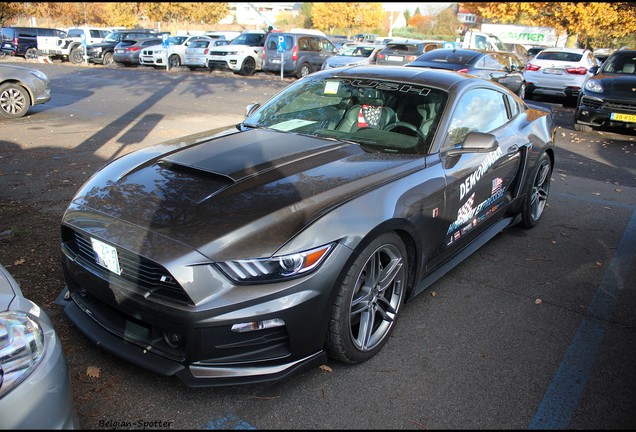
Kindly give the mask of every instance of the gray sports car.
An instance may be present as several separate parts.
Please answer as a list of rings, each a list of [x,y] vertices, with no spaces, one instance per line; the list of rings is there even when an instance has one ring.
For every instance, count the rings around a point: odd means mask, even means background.
[[[539,223],[548,198],[555,153],[553,119],[550,110],[529,105],[498,83],[450,71],[384,66],[358,66],[317,72],[293,83],[263,105],[249,105],[245,122],[232,127],[193,135],[131,153],[103,166],[76,194],[61,221],[61,243],[67,287],[65,313],[94,343],[138,365],[167,376],[175,375],[190,386],[216,386],[278,380],[323,364],[329,358],[349,363],[365,362],[379,352],[391,334],[404,305],[502,230],[516,224],[528,229]]]

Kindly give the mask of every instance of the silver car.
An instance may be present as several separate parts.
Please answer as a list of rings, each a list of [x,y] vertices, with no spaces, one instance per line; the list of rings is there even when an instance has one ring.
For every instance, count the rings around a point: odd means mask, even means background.
[[[13,65],[0,64],[0,117],[7,118],[19,118],[24,116],[33,105],[46,103],[50,100],[51,96],[50,82],[46,74],[36,69],[27,68]]]
[[[4,267],[0,264],[0,429],[74,429],[80,427],[72,402],[72,394],[66,358],[59,340],[50,320],[44,311],[34,303],[24,297],[18,284]]]
[[[327,69],[346,66],[375,64],[377,53],[384,47],[371,44],[359,44],[343,48],[337,55],[327,58],[322,66],[322,70]]]

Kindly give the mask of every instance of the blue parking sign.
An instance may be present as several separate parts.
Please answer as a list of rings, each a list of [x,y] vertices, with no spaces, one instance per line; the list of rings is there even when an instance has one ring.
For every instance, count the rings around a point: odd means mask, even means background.
[[[286,51],[286,47],[285,36],[283,35],[279,35],[277,38],[277,52],[279,52],[281,53]]]
[[[163,48],[167,48],[169,45],[169,35],[165,33],[162,36],[162,46]]]

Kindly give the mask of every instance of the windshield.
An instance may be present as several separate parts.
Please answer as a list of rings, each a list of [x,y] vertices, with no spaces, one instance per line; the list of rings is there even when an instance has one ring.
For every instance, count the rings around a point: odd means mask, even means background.
[[[258,46],[263,46],[264,38],[264,34],[247,33],[243,33],[235,38],[229,45],[237,45]]]
[[[633,52],[629,53],[616,53],[608,58],[603,65],[602,72],[607,73],[627,74],[632,75],[636,75],[636,53]]]
[[[169,44],[172,45],[180,45],[184,43],[187,40],[187,36],[171,36],[169,39]]]
[[[427,154],[429,150],[447,100],[447,94],[440,90],[419,85],[414,85],[381,80],[325,78],[308,76],[292,84],[264,105],[244,121],[242,127],[265,128],[281,131],[305,134],[323,138],[356,142],[369,151],[392,153]]]
[[[342,49],[337,55],[339,56],[356,57],[369,57],[372,53],[375,47],[367,47],[351,46]]]
[[[103,40],[106,42],[118,42],[122,40],[123,33],[112,32]]]

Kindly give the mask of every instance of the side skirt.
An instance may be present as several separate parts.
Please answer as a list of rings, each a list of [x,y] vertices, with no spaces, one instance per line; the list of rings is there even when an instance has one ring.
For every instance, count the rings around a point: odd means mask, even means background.
[[[487,230],[480,236],[465,247],[445,263],[422,280],[411,293],[407,301],[411,300],[463,261],[470,256],[504,229],[517,223],[520,218],[508,217],[501,220]]]

